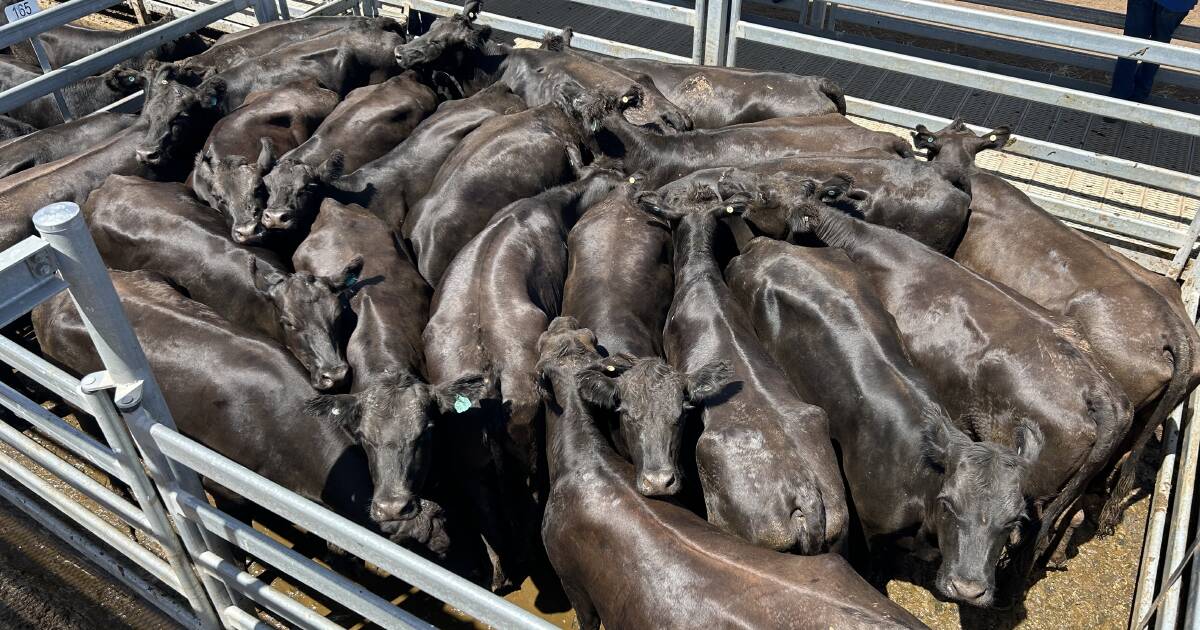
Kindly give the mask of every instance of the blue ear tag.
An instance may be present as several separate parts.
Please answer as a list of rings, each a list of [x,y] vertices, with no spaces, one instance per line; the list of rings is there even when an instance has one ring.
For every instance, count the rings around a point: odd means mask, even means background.
[[[457,395],[453,405],[455,412],[460,414],[466,412],[471,408],[471,401],[466,397],[460,394],[461,395]]]

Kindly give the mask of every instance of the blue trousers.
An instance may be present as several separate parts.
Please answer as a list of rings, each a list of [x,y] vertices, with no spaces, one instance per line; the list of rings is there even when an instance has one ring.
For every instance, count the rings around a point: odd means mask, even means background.
[[[1186,17],[1188,12],[1177,12],[1168,10],[1154,0],[1127,0],[1127,8],[1124,35],[1163,42],[1169,42],[1174,32]],[[1121,58],[1116,63],[1110,95],[1117,98],[1144,102],[1148,97],[1153,86],[1155,76],[1160,66],[1156,64]]]

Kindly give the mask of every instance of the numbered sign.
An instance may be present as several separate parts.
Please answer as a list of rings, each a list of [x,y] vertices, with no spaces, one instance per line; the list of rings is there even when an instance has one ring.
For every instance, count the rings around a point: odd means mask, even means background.
[[[32,15],[39,12],[40,8],[36,0],[21,0],[5,7],[4,12],[8,22],[11,23],[19,21]]]

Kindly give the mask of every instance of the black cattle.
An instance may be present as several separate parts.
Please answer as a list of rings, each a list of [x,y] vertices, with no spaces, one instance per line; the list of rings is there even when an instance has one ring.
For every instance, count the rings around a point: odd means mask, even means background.
[[[947,418],[929,381],[910,363],[895,324],[865,277],[854,268],[854,263],[840,249],[799,247],[761,237],[754,240],[725,270],[731,291],[752,317],[756,332],[801,396],[827,410],[856,514],[871,552],[877,556],[889,543],[915,548],[920,555],[940,551],[943,560],[935,583],[942,596],[969,602],[989,585],[1005,541],[1027,520],[1024,485],[1044,439],[1035,424],[1019,424],[1010,448],[991,442],[974,442]]]
[[[586,90],[599,93],[626,106],[622,114],[636,124],[652,125],[663,131],[680,131],[692,128],[692,122],[685,112],[665,97],[648,81],[639,81],[587,57],[537,49],[516,49],[491,41],[491,28],[474,24],[479,2],[466,2],[461,13],[436,20],[425,33],[395,50],[400,67],[421,72],[431,83],[450,84],[449,98],[468,96],[496,82],[503,83],[523,98],[530,108],[553,102],[566,84],[578,84]]]
[[[304,233],[329,187],[343,172],[356,170],[365,163],[382,156],[408,137],[419,122],[436,107],[436,98],[432,90],[416,80],[414,75],[407,73],[379,84],[356,89],[347,96],[304,143],[282,156],[265,178],[269,202],[263,216],[263,226],[269,229]]]
[[[403,233],[416,254],[418,268],[431,286],[438,287],[442,275],[459,250],[480,231],[499,210],[514,201],[530,197],[573,178],[583,161],[580,146],[590,142],[592,124],[617,104],[597,95],[571,89],[564,91],[560,102],[486,120],[467,136],[443,163],[427,194],[411,208],[404,221]]]
[[[1023,423],[1033,422],[1045,435],[1045,446],[1030,471],[1026,494],[1034,503],[1039,526],[1012,564],[1014,577],[1023,578],[1051,544],[1064,514],[1070,516],[1087,483],[1108,461],[1131,422],[1132,409],[1127,397],[1108,373],[1098,366],[1075,321],[1054,315],[1003,286],[983,278],[903,234],[864,222],[829,207],[801,204],[789,219],[799,233],[810,231],[830,246],[843,249],[871,282],[885,308],[893,316],[912,363],[926,375],[948,411],[980,439],[1006,444]],[[992,603],[996,589],[990,582],[974,597],[962,596],[978,606]]]
[[[434,421],[438,413],[451,413],[462,400],[478,406],[483,387],[480,375],[469,375],[435,386],[424,382],[425,367],[421,336],[429,311],[430,289],[408,259],[398,253],[391,233],[381,220],[362,209],[326,200],[310,233],[291,258],[296,270],[327,278],[340,272],[347,259],[363,254],[366,263],[352,286],[351,308],[357,319],[345,353],[354,375],[350,394],[324,396],[313,403],[316,408],[335,410],[342,426],[363,446],[378,482],[372,505],[372,518],[378,522],[406,521],[416,517],[430,502],[419,497],[432,465]]]
[[[414,542],[438,552],[446,546],[440,511],[432,509],[409,521],[376,523],[371,517],[372,496],[386,483],[372,473],[366,457],[340,425],[338,416],[316,414],[310,401],[318,400],[304,373],[276,342],[234,325],[205,306],[181,296],[166,279],[152,272],[112,272],[111,276],[131,325],[138,337],[179,431],[255,472],[311,500],[322,502],[339,514],[403,543]],[[39,344],[46,355],[81,375],[104,369],[70,296],[64,291],[33,311],[33,322]],[[202,349],[208,360],[197,360],[196,349]],[[215,485],[210,489],[221,497],[227,494]]]
[[[86,115],[142,89],[144,80],[138,71],[121,67],[115,67],[98,76],[84,78],[61,89],[62,94],[73,116],[78,117]],[[6,112],[9,117],[41,129],[49,128],[65,122],[52,95],[47,94]],[[41,77],[40,69],[30,69],[20,65],[0,62],[0,92]]]
[[[609,192],[620,175],[600,170],[583,179],[510,204],[480,231],[445,270],[444,279],[435,290],[430,320],[424,332],[424,344],[431,380],[442,382],[467,374],[485,374],[490,397],[501,401],[508,413],[507,427],[516,456],[530,469],[535,463],[535,422],[540,404],[534,369],[536,339],[560,310],[567,269],[567,233],[583,211]]]
[[[0,115],[0,148],[8,145],[13,140],[34,133],[38,129],[24,122],[12,118],[7,116]]]
[[[352,26],[375,20],[388,30],[403,34],[403,25],[386,18],[372,18],[357,16],[312,16],[300,19],[271,21],[236,32],[223,35],[207,51],[184,60],[183,66],[190,71],[202,74],[208,72],[220,72],[247,60],[267,54],[275,49],[299,42],[312,39]]]
[[[443,163],[463,139],[485,121],[498,116],[516,113],[526,108],[523,101],[502,85],[494,85],[467,98],[442,103],[435,112],[418,125],[409,138],[384,155],[334,182],[330,194],[347,203],[355,203],[368,208],[381,217],[395,232],[400,230],[409,208],[425,195]]]
[[[676,64],[646,59],[615,59],[609,64],[625,71],[638,73],[648,77],[667,99],[680,105],[692,120],[696,129],[715,128],[776,118],[846,114],[845,98],[841,88],[827,78],[738,68],[700,67],[690,64]]]
[[[121,30],[104,30],[87,28],[66,24],[52,28],[39,34],[38,38],[45,49],[50,66],[56,69],[170,22],[174,18],[165,18],[154,22]],[[187,33],[121,63],[127,67],[140,68],[147,60],[172,61],[181,60],[204,52],[209,47],[197,33]],[[12,47],[14,55],[26,63],[37,65],[38,61],[31,46],[26,41]]]
[[[969,184],[964,172],[955,167],[912,160],[881,159],[872,151],[855,153],[854,157],[818,155],[762,161],[741,169],[715,168],[696,171],[661,188],[659,192],[668,203],[677,203],[699,189],[735,186],[740,189],[752,191],[758,202],[748,208],[742,218],[758,233],[776,238],[785,238],[789,229],[780,210],[793,195],[801,194],[806,180],[826,180],[841,176],[852,180],[856,196],[866,192],[866,199],[833,201],[834,205],[848,211],[858,212],[869,222],[899,231],[939,251],[952,251],[966,223],[970,201]]]
[[[644,209],[673,223],[675,290],[664,333],[666,357],[677,369],[691,373],[722,359],[729,362],[736,385],[703,409],[703,431],[696,446],[696,461],[709,521],[723,530],[762,547],[811,555],[840,546],[846,533],[848,518],[842,483],[828,433],[828,420],[821,410],[800,400],[784,375],[756,337],[750,319],[732,297],[714,255],[719,213],[733,215],[739,208],[727,204],[684,214],[658,204],[654,195],[644,195],[639,199]],[[701,399],[715,395],[729,375],[729,365],[723,370],[710,370],[688,394]]]
[[[31,133],[27,136],[0,146],[0,178],[66,157],[101,143],[137,121],[137,115],[110,113],[96,113],[64,124]]]
[[[84,210],[99,251],[109,267],[124,270],[150,269],[164,274],[187,290],[188,294],[232,322],[260,332],[284,344],[309,372],[312,386],[325,391],[345,383],[349,373],[342,349],[345,334],[343,292],[363,264],[362,258],[349,259],[339,274],[320,278],[306,273],[289,274],[284,263],[266,250],[236,245],[228,236],[228,227],[220,215],[196,200],[182,184],[156,183],[128,177],[112,177],[89,198]]]
[[[607,411],[599,414],[607,422],[616,450],[634,463],[636,484],[640,492],[648,496],[677,494],[683,487],[683,473],[677,462],[688,410],[692,404],[685,391],[704,371],[684,375],[659,358],[663,355],[662,332],[670,306],[674,283],[669,225],[648,216],[630,199],[637,179],[632,183],[626,182],[588,210],[571,231],[568,238],[569,264],[561,311],[597,334],[598,348],[605,356],[620,356],[634,365],[613,378],[603,395],[590,398]],[[666,402],[654,399],[665,394]]]
[[[908,142],[890,133],[873,131],[854,124],[839,114],[775,119],[715,129],[704,129],[666,136],[635,127],[619,116],[608,116],[604,127],[618,141],[619,147],[606,141],[605,148],[620,154],[627,170],[646,172],[646,187],[659,187],[701,169],[723,166],[732,167],[750,167],[771,159],[810,154],[838,154],[878,148],[887,155],[898,157],[912,157],[912,150]]]
[[[251,94],[243,105],[223,118],[214,126],[197,158],[191,180],[192,187],[199,198],[225,215],[230,224],[232,239],[243,244],[261,241],[264,232],[260,221],[267,202],[267,193],[263,178],[275,165],[276,156],[290,151],[305,141],[338,104],[338,94],[320,87],[313,81],[309,80]]]
[[[917,619],[864,582],[839,555],[808,557],[782,554],[750,545],[717,529],[689,511],[671,502],[646,499],[635,490],[630,466],[611,451],[585,403],[589,380],[606,378],[595,371],[599,359],[593,334],[564,316],[555,320],[538,341],[539,371],[547,397],[547,455],[551,484],[541,530],[546,550],[583,630],[611,629],[731,627],[756,628],[924,628]]]
[[[1108,369],[1140,413],[1132,445],[1136,455],[1170,412],[1200,380],[1200,361],[1194,360],[1200,341],[1190,316],[1178,317],[1182,301],[1173,282],[1166,297],[1128,268],[1110,248],[1063,224],[1009,182],[974,166],[974,156],[982,150],[1002,148],[1010,138],[1007,128],[1000,128],[980,138],[958,121],[936,133],[919,126],[913,136],[919,147],[926,148],[935,163],[949,163],[968,170],[972,193],[970,220],[953,257],[957,262],[986,278],[1005,285],[1048,310],[1077,321],[1099,363]],[[1137,456],[1128,461],[1100,528],[1110,533],[1120,517],[1117,508],[1131,491]]]
[[[15,174],[0,180],[0,250],[9,247],[34,233],[31,217],[36,211],[51,203],[65,201],[83,204],[93,190],[97,188],[112,174],[150,176],[152,171],[134,159],[134,149],[140,142],[146,127],[143,120],[118,132],[107,140],[80,152]]]
[[[168,159],[189,159],[206,137],[218,118],[243,104],[251,92],[268,90],[298,81],[314,80],[322,87],[343,95],[357,87],[382,80],[395,72],[395,62],[386,51],[398,41],[403,41],[403,36],[387,30],[394,23],[384,17],[354,22],[348,27],[281,47],[268,55],[254,57],[214,74],[210,69],[178,64],[151,64],[147,66],[147,90],[142,115],[150,122],[143,146],[138,149],[138,159],[148,164],[157,164]]]

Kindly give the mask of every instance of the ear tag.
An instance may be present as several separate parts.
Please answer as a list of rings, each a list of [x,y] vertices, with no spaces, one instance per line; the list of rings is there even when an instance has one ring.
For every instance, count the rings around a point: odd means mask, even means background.
[[[161,85],[169,85],[170,81],[166,79],[162,79],[160,82]]]
[[[349,275],[346,279],[345,286],[352,286],[357,283],[358,279],[358,275]]]
[[[331,410],[332,415],[336,416],[341,414],[341,409],[337,407],[335,407]]]
[[[727,214],[733,214],[735,210],[733,206],[726,206],[725,210]]]
[[[460,394],[456,396],[453,407],[456,413],[462,414],[471,408],[471,401],[465,396]]]
[[[995,141],[997,140],[997,136],[996,134],[992,134],[989,136],[989,140],[991,141]]]
[[[468,14],[468,18],[471,20],[472,20],[476,19],[477,15],[477,14],[473,12]]]
[[[616,371],[616,367],[612,365],[607,365],[606,367],[605,365],[605,370],[609,372],[614,372]]]
[[[218,103],[218,98],[215,96],[211,97],[210,96],[209,105],[211,107],[215,107]]]
[[[631,184],[637,183],[636,182],[636,178],[634,177],[629,177],[628,179],[628,183]]]

